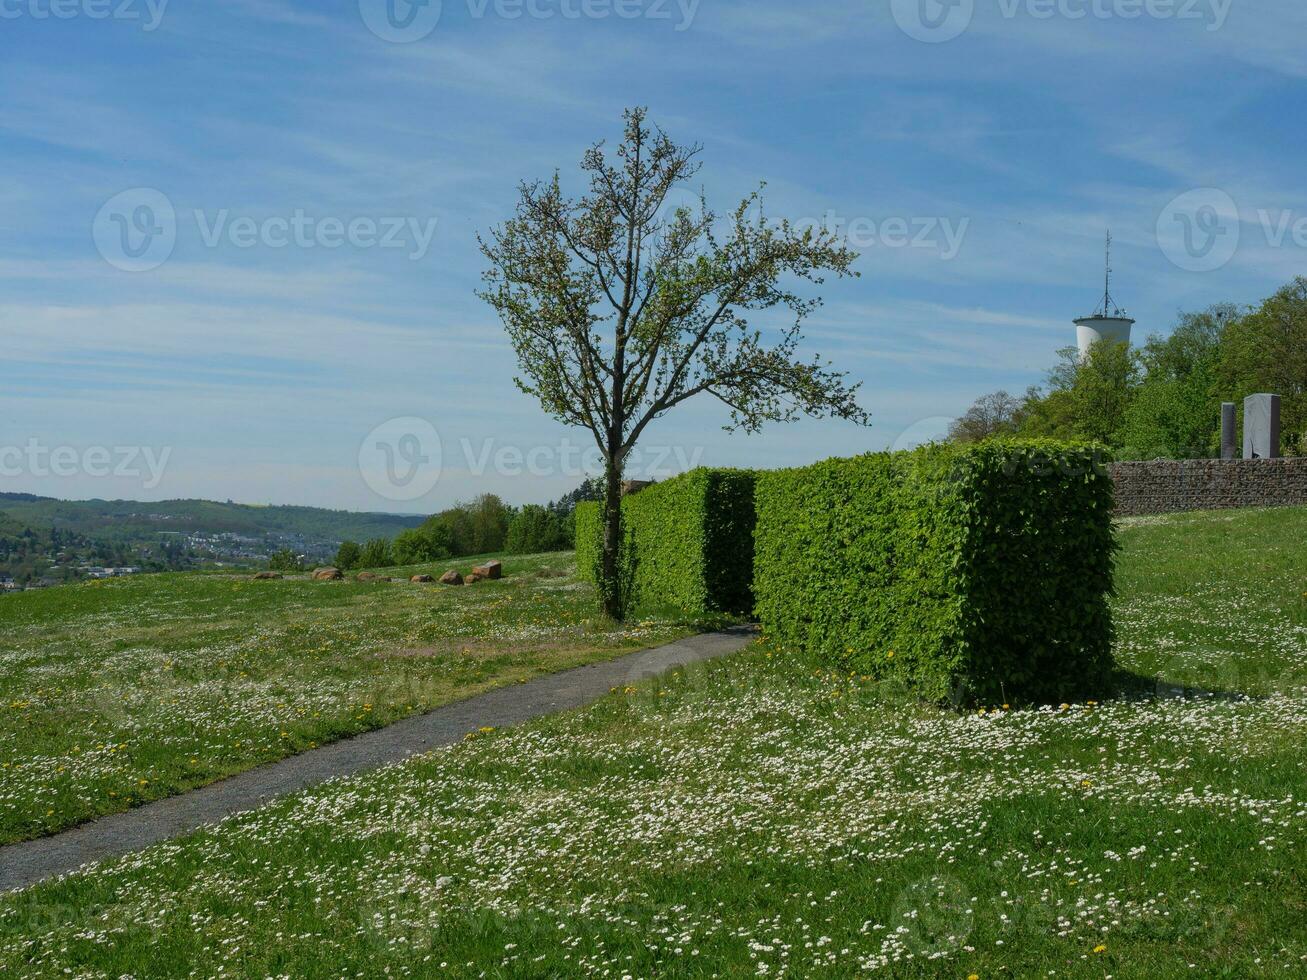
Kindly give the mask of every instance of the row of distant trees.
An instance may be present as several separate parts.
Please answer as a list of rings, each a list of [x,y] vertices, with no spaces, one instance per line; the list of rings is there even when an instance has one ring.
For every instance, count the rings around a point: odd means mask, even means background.
[[[544,505],[509,506],[495,494],[486,494],[433,515],[418,527],[403,532],[393,539],[377,538],[362,543],[348,540],[340,544],[334,564],[344,570],[359,568],[379,568],[427,563],[451,558],[490,553],[531,554],[570,549],[574,545],[574,513],[577,502],[601,499],[602,486],[599,480],[590,480],[560,500]]]
[[[1281,394],[1283,443],[1285,455],[1307,455],[1307,278],[1299,277],[1258,306],[1242,310],[1231,304],[1219,304],[1201,312],[1181,314],[1175,330],[1167,337],[1152,336],[1141,349],[1107,342],[1097,344],[1083,360],[1074,347],[1061,352],[1061,362],[1050,371],[1046,384],[1016,397],[1003,390],[982,397],[953,425],[949,435],[956,442],[974,442],[1000,435],[1093,439],[1110,446],[1121,459],[1204,458],[1220,454],[1220,403],[1231,400],[1240,406],[1247,395],[1262,392]]]

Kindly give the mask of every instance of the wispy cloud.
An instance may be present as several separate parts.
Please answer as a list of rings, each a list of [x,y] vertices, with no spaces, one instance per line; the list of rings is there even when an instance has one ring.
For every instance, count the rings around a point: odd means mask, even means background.
[[[1250,303],[1307,266],[1307,249],[1267,243],[1257,211],[1298,208],[1303,135],[1291,124],[1307,83],[1307,9],[1293,0],[1233,5],[1220,29],[1160,20],[1038,18],[980,2],[969,30],[948,44],[920,44],[897,26],[886,1],[703,0],[688,31],[640,20],[473,16],[467,5],[446,1],[438,30],[415,44],[388,44],[368,31],[355,4],[332,7],[301,0],[234,0],[221,4],[173,4],[155,33],[106,22],[8,22],[0,127],[7,168],[0,189],[0,337],[16,377],[4,402],[8,427],[67,442],[127,438],[178,446],[166,492],[368,506],[350,459],[370,427],[404,413],[436,419],[452,438],[551,441],[566,434],[512,386],[513,359],[497,323],[475,295],[482,267],[475,236],[511,213],[517,182],[561,172],[570,191],[582,191],[575,162],[595,139],[616,140],[622,106],[645,103],[674,138],[704,143],[702,185],[719,210],[766,181],[769,214],[800,220],[946,222],[960,230],[956,254],[876,240],[862,250],[859,279],[825,284],[826,306],[810,321],[809,343],[865,382],[874,430],[808,422],[751,439],[720,434],[721,408],[699,404],[658,423],[658,438],[703,448],[705,462],[785,464],[892,443],[901,434],[960,411],[983,391],[1035,383],[1101,290],[1102,234],[1110,226],[1117,241],[1117,289],[1146,332],[1168,329],[1178,309],[1225,299]],[[191,216],[284,217],[300,209],[322,219],[391,214],[439,221],[428,253],[418,261],[374,251],[205,245]],[[129,187],[155,187],[170,198],[183,222],[172,258],[150,273],[123,273],[100,257],[90,227],[107,198]],[[1244,240],[1229,264],[1209,275],[1179,269],[1159,247],[1157,221],[1174,196],[1199,186],[1219,186],[1238,202]],[[462,476],[425,505],[489,487],[519,500],[545,499],[567,488]]]

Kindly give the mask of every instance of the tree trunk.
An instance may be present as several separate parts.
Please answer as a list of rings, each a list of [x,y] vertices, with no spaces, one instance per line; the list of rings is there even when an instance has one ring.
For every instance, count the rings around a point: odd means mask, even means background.
[[[602,555],[599,579],[600,598],[604,613],[615,620],[622,621],[625,613],[625,603],[623,594],[622,557],[621,553],[623,528],[621,503],[622,493],[622,467],[615,455],[610,455],[605,467],[605,489],[603,511],[603,532]]]

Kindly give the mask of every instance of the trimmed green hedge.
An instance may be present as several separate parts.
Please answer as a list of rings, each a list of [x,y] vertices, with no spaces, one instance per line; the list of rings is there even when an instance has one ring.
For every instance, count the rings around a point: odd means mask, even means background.
[[[828,461],[803,469],[758,474],[755,582],[758,615],[767,634],[783,644],[860,673],[900,680],[925,698],[959,704],[996,704],[1011,701],[1055,702],[1100,688],[1112,669],[1110,597],[1115,547],[1112,525],[1113,489],[1097,447],[1045,441],[993,441],[970,447],[932,446],[915,451]]]
[[[587,501],[578,503],[575,509],[575,548],[578,571],[581,577],[592,582],[596,581],[601,554],[602,532],[602,503]]]
[[[625,554],[625,577],[631,593],[628,605],[631,612],[673,609],[691,615],[720,612],[749,613],[752,609],[754,505],[753,500],[755,476],[750,470],[698,469],[624,498]],[[598,503],[579,504],[576,514],[578,568],[593,581],[601,554],[602,510]]]

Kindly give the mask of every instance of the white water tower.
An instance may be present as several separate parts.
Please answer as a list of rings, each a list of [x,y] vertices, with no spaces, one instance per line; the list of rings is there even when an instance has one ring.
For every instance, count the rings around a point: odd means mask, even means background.
[[[1136,321],[1128,316],[1126,311],[1117,306],[1110,294],[1111,264],[1110,256],[1111,238],[1109,231],[1107,238],[1107,259],[1103,302],[1093,314],[1073,321],[1077,328],[1077,343],[1081,359],[1087,358],[1092,344],[1105,340],[1117,343],[1130,343],[1132,328]]]

